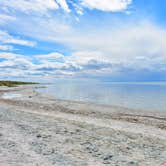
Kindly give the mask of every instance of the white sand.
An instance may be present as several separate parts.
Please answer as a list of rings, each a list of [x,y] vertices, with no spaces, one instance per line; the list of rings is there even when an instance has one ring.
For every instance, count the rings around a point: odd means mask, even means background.
[[[0,165],[5,166],[56,166],[87,166],[85,165],[93,166],[95,165],[100,166],[104,165],[119,166],[164,166],[166,162],[166,114],[140,111],[117,107],[98,105],[86,103],[58,100],[46,95],[35,92],[35,87],[23,87],[17,88],[6,88],[0,89]]]

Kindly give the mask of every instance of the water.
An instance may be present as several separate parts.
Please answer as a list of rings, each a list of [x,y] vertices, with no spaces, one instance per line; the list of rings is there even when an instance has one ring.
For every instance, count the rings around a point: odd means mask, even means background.
[[[40,89],[40,92],[43,92],[48,93],[55,96],[56,98],[60,99],[71,100],[97,103],[98,104],[104,104],[109,105],[120,106],[130,108],[146,110],[166,111],[166,83],[116,83],[108,82],[86,81],[72,81],[66,80],[64,81],[60,80],[53,84],[47,86],[47,88]]]

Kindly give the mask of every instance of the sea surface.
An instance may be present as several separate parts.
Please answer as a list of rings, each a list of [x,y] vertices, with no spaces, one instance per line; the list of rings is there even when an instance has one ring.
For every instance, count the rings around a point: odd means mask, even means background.
[[[59,80],[52,84],[46,85],[47,88],[43,88],[38,91],[46,93],[52,95],[59,99],[79,101],[110,105],[119,106],[135,109],[147,110],[152,111],[166,111],[166,83],[164,82],[145,82],[141,83],[133,82],[135,83],[121,82],[123,83],[115,82],[111,82],[91,81]]]

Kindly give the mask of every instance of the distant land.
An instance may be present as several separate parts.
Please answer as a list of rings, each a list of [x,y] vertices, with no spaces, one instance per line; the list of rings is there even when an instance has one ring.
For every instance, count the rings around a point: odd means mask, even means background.
[[[39,83],[32,82],[28,82],[14,81],[7,81],[3,80],[5,81],[0,81],[0,86],[4,86],[11,87],[19,85],[24,85],[33,84],[37,84]]]

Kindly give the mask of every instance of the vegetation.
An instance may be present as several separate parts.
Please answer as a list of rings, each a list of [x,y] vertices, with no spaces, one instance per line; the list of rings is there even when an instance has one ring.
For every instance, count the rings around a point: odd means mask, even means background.
[[[13,81],[0,81],[0,86],[4,86],[11,87],[21,85],[35,84],[36,84],[38,83],[31,82],[27,82]]]

